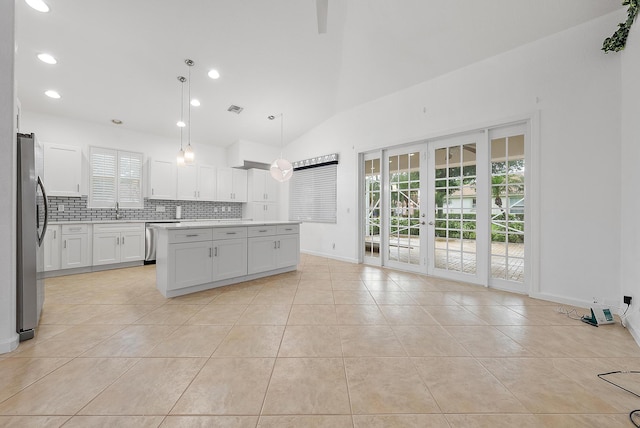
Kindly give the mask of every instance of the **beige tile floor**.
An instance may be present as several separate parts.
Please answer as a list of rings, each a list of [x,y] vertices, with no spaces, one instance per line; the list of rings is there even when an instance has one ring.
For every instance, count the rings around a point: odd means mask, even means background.
[[[303,255],[299,271],[168,300],[155,290],[155,266],[149,266],[47,279],[46,303],[36,339],[22,343],[16,351],[0,356],[0,426],[15,427],[376,427],[629,427],[628,412],[640,406],[639,399],[596,378],[597,373],[619,370],[640,370],[640,348],[619,324],[595,328],[557,313],[557,304],[440,279]],[[622,374],[614,379],[640,393],[640,375]]]

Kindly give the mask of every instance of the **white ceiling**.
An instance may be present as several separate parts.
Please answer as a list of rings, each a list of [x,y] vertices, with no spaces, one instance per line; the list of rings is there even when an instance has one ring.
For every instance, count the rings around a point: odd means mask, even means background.
[[[18,97],[24,110],[63,116],[106,124],[115,118],[123,121],[122,127],[179,139],[180,87],[177,76],[189,73],[183,59],[192,59],[192,95],[200,99],[203,106],[192,109],[192,141],[224,147],[240,139],[276,145],[280,144],[280,121],[269,121],[266,116],[284,113],[285,144],[337,113],[543,37],[620,9],[621,0],[329,0],[327,34],[318,34],[315,0],[46,0],[52,11],[42,14],[17,0],[16,23]],[[58,65],[42,64],[35,56],[45,51],[58,58]],[[54,101],[43,94],[46,89],[56,89],[63,97]],[[205,75],[210,68],[218,69],[222,77],[214,81]],[[245,108],[240,115],[227,112],[231,103]]]

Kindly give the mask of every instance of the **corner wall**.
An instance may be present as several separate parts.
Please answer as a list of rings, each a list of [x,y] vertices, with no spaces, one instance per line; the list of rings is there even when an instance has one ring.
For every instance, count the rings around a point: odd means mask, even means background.
[[[617,301],[620,294],[620,230],[619,225],[621,193],[617,184],[620,178],[620,58],[613,55],[604,55],[600,48],[603,40],[620,21],[620,13],[614,13],[361,106],[335,116],[288,146],[285,155],[291,161],[336,152],[340,154],[338,173],[338,222],[332,225],[304,223],[301,229],[301,249],[306,252],[355,261],[359,253],[358,230],[357,153],[447,135],[455,131],[475,129],[538,111],[540,115],[539,142],[539,190],[541,206],[532,208],[540,214],[540,230],[534,231],[540,238],[539,271],[539,297],[585,305],[594,297],[606,302]]]
[[[16,196],[17,187],[16,182],[17,169],[16,164],[15,106],[14,65],[15,44],[14,40],[15,16],[15,2],[11,1],[0,2],[0,153],[0,194],[3,195],[4,203],[0,204],[0,354],[9,352],[18,346],[18,337],[16,330]]]
[[[621,274],[622,292],[618,302],[622,303],[622,295],[632,296],[632,304],[628,311],[627,324],[636,341],[640,343],[640,225],[639,217],[640,207],[639,187],[640,183],[640,21],[636,21],[630,32],[625,50],[620,53],[622,60],[621,87],[623,88],[621,96],[622,102],[622,143],[621,162],[622,166],[621,189],[622,194],[621,209]]]

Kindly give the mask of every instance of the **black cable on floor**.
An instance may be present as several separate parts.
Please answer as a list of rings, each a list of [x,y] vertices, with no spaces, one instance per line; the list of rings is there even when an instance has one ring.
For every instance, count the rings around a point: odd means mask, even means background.
[[[612,374],[621,374],[625,373],[630,374],[636,374],[640,373],[640,371],[613,371],[611,372],[603,373],[596,375],[601,379],[615,386],[640,398],[640,395],[621,386],[603,377]],[[629,413],[629,417],[631,422],[635,427],[640,428],[640,424],[634,420],[634,415],[640,414],[640,409],[636,409]]]

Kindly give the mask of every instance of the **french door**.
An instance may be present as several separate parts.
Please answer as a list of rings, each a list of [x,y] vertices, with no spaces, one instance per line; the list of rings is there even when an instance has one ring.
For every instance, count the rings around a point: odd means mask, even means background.
[[[362,259],[365,263],[385,266],[479,284],[512,291],[527,292],[529,281],[527,223],[526,184],[527,123],[517,125],[492,128],[457,136],[434,139],[408,146],[387,149],[362,155],[363,213]]]
[[[465,135],[431,141],[428,145],[429,155],[429,201],[431,206],[428,219],[430,256],[428,260],[428,272],[434,275],[481,284],[486,284],[486,251],[482,251],[486,244],[487,227],[486,218],[487,203],[481,196],[487,192],[487,183],[483,178],[487,176],[487,144],[485,131]]]

